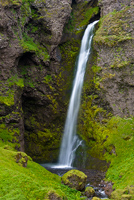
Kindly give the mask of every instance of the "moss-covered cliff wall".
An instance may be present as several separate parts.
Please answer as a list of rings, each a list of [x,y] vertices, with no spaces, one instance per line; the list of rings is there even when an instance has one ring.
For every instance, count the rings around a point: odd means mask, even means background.
[[[25,151],[36,160],[42,160],[51,162],[56,160],[58,156],[58,152],[66,114],[67,106],[69,99],[74,71],[75,61],[79,51],[80,43],[83,32],[90,19],[98,13],[97,1],[86,1],[74,2],[65,0],[59,1],[52,0],[40,1],[29,0],[21,1],[8,0],[6,1],[0,1],[0,5],[1,9],[0,14],[1,18],[0,25],[0,67],[1,71],[0,78],[0,102],[1,140],[5,142],[11,142],[17,150]]]
[[[103,1],[103,0],[98,3],[101,9],[101,18],[98,24],[98,29],[93,40],[93,49],[92,56],[87,67],[87,74],[86,74],[81,107],[78,127],[79,129],[80,136],[84,138],[89,148],[89,154],[96,158],[107,160],[111,167],[108,169],[107,176],[108,180],[112,180],[114,184],[114,188],[124,188],[125,186],[129,186],[133,184],[131,177],[134,172],[130,166],[133,165],[133,151],[132,149],[134,140],[133,139],[134,132],[133,127],[133,121],[134,111],[133,107],[134,101],[134,52],[134,5],[132,1]],[[121,199],[122,192],[113,194],[112,199]],[[126,193],[129,193],[128,189]]]
[[[132,0],[120,0],[116,1],[110,0],[72,0],[42,0],[38,1],[30,0],[0,0],[0,106],[0,145],[9,144],[18,150],[25,151],[34,159],[39,161],[52,162],[57,160],[59,147],[65,119],[67,107],[70,95],[72,82],[74,75],[75,62],[78,54],[82,36],[87,24],[101,17],[93,41],[93,49],[91,57],[88,63],[84,86],[78,126],[78,131],[80,135],[86,142],[88,148],[87,153],[88,155],[86,164],[91,167],[105,169],[104,162],[99,164],[97,159],[106,160],[111,164],[107,174],[107,178],[113,181],[116,188],[123,188],[127,185],[133,185],[134,181],[130,177],[134,175],[132,167],[134,161],[133,156],[134,133],[133,122],[134,110],[133,106],[134,102],[134,4]],[[112,198],[118,200],[116,194]]]

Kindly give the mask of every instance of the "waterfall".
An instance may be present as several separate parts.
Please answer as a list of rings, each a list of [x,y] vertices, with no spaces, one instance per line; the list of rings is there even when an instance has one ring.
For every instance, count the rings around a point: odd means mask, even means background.
[[[91,50],[92,39],[94,34],[94,30],[95,24],[99,21],[96,21],[88,25],[86,29],[82,39],[80,51],[77,66],[77,70],[74,81],[73,86],[72,92],[68,109],[67,116],[64,129],[64,132],[61,145],[59,157],[59,163],[57,164],[67,167],[71,167],[75,156],[75,152],[77,148],[81,145],[82,141],[80,141],[76,133],[76,129],[78,114],[80,105],[80,101],[81,97],[82,89],[86,67],[86,66]]]

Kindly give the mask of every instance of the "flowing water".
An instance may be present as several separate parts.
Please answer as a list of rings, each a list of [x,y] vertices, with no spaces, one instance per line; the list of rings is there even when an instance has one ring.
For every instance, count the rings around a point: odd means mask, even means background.
[[[77,66],[77,70],[76,75],[74,80],[72,92],[68,109],[67,116],[65,124],[64,132],[61,145],[59,157],[59,161],[58,165],[63,167],[71,167],[75,156],[75,152],[78,147],[82,144],[82,141],[80,141],[76,133],[76,129],[78,114],[80,105],[80,101],[81,97],[82,89],[86,67],[87,62],[90,54],[91,52],[92,39],[94,34],[94,28],[98,21],[96,21],[88,25],[85,31],[84,35],[82,39],[80,51]]]
[[[71,96],[68,110],[67,115],[64,131],[63,138],[62,140],[58,164],[40,164],[44,167],[51,172],[57,174],[61,176],[68,171],[73,168],[72,165],[75,156],[75,152],[80,145],[82,145],[82,141],[77,137],[76,131],[77,119],[80,105],[80,101],[82,89],[84,78],[86,67],[87,62],[91,52],[91,48],[92,40],[94,33],[94,28],[98,21],[96,21],[88,25],[87,29],[86,29],[81,43],[81,47],[78,60],[77,69],[76,75],[74,81],[73,88]],[[96,196],[102,199],[108,198],[107,197],[103,189],[104,186],[100,184],[102,179],[104,179],[106,173],[95,170],[89,169],[88,170],[84,169],[78,169],[84,172],[87,176],[87,186],[89,186],[94,187],[95,193]]]

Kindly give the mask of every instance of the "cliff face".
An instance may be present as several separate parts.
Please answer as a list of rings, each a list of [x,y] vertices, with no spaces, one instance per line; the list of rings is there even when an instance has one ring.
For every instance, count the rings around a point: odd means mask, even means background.
[[[98,53],[97,60],[97,64],[100,68],[99,79],[100,77],[100,88],[103,93],[103,97],[109,104],[112,110],[114,115],[118,115],[122,117],[125,116],[129,116],[134,115],[134,110],[133,106],[134,102],[134,84],[133,80],[134,66],[134,25],[133,27],[134,19],[134,6],[132,1],[124,1],[119,2],[109,1],[101,1],[100,5],[102,12],[101,12],[104,16],[100,21],[100,27],[98,30],[94,39],[94,46]]]
[[[125,134],[133,133],[133,128],[130,126],[125,127],[125,122],[121,131],[119,127],[122,122],[119,121],[123,118],[133,121],[134,111],[133,105],[134,103],[134,25],[134,5],[132,1],[101,1],[98,4],[100,8],[101,16],[93,41],[93,48],[92,57],[89,61],[86,74],[81,108],[79,122],[79,130],[81,137],[85,139],[87,143],[89,152],[88,153],[94,157],[104,160],[107,154],[109,156],[107,160],[109,160],[117,154],[120,142],[125,145],[126,145],[122,140]],[[115,143],[118,137],[118,144]],[[119,151],[123,154],[122,150]]]
[[[78,2],[69,0],[43,0],[39,1],[29,0],[23,1],[8,0],[0,2],[0,72],[0,123],[1,139],[5,142],[11,142],[16,149],[23,151],[25,151],[35,159],[48,161],[52,161],[56,159],[58,155],[58,151],[66,113],[73,73],[76,56],[78,55],[81,37],[85,26],[88,22],[98,11],[94,9],[87,17],[85,23],[81,23],[89,8],[96,6],[97,1],[80,1]],[[77,15],[77,21],[74,20],[74,15]],[[75,33],[78,26],[80,30]]]
[[[79,127],[82,137],[88,141],[92,141],[97,140],[97,128],[96,123],[105,123],[112,115],[124,117],[128,117],[134,114],[134,110],[133,106],[134,100],[134,85],[133,80],[134,66],[134,43],[134,30],[133,26],[134,18],[134,6],[132,1],[105,1],[79,0],[68,1],[68,0],[57,1],[53,0],[40,1],[28,0],[23,1],[8,0],[0,2],[0,14],[1,18],[0,23],[0,68],[1,72],[0,77],[0,123],[1,139],[6,142],[11,142],[16,149],[25,151],[35,159],[47,161],[54,161],[58,156],[58,152],[66,114],[74,71],[75,60],[78,54],[81,40],[86,25],[90,22],[101,17],[96,34],[94,38],[92,59],[90,60],[87,70]]]
[[[22,151],[26,150],[30,154],[39,157],[43,157],[43,151],[49,151],[51,145],[53,150],[52,158],[56,148],[59,147],[59,142],[63,123],[64,113],[65,101],[62,101],[61,86],[64,81],[64,77],[62,77],[60,68],[61,55],[58,46],[61,39],[64,25],[68,21],[71,11],[71,1],[57,1],[2,1],[0,5],[1,8],[0,13],[1,16],[0,27],[1,32],[0,37],[0,52],[1,58],[0,67],[1,73],[0,77],[1,83],[1,95],[0,100],[1,114],[1,131],[9,131],[9,138],[5,139],[3,135],[3,140],[11,141],[16,144],[16,148]]]
[[[98,116],[95,115],[100,123],[104,118],[108,118],[108,113],[111,115],[123,117],[129,117],[134,115],[134,110],[133,106],[134,102],[134,84],[133,80],[134,68],[134,25],[133,27],[134,19],[134,6],[132,1],[105,1],[101,0],[98,5],[100,6],[101,16],[100,20],[98,24],[98,29],[95,34],[93,41],[93,49],[92,58],[89,62],[87,69],[86,79],[84,88],[85,100],[84,101],[89,103],[91,107],[96,106],[91,110],[92,115],[95,109],[97,114],[98,112]],[[83,104],[85,106],[84,110],[86,110],[86,106]]]

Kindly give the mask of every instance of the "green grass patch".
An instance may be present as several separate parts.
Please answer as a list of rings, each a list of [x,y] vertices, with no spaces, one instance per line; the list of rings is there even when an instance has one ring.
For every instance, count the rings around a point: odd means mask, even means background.
[[[55,195],[57,197],[61,197],[62,199],[75,200],[79,200],[80,198],[80,192],[79,192],[61,184],[61,178],[58,176],[49,172],[44,168],[38,164],[34,162],[29,158],[27,167],[23,167],[17,163],[16,162],[15,157],[17,153],[17,152],[11,150],[7,150],[1,147],[0,148],[0,178],[1,176],[0,186],[1,190],[0,191],[0,199],[5,200],[6,198],[6,200],[10,199],[15,200],[21,199],[22,200],[30,199],[34,200],[41,199],[48,199],[51,194]]]
[[[91,107],[91,101],[89,101],[85,108],[83,123],[80,126],[79,124],[81,132],[83,129],[83,137],[87,142],[87,144],[91,147],[90,152],[91,156],[97,157],[103,160],[106,160],[111,163],[106,175],[106,179],[113,182],[114,184],[114,188],[118,189],[122,189],[128,186],[134,185],[134,179],[132,178],[134,175],[134,171],[133,167],[134,163],[134,149],[133,151],[134,143],[134,117],[127,118],[113,117],[110,119],[106,118],[100,122],[98,121],[99,113],[104,113],[103,109],[95,107],[96,106]]]
[[[110,168],[108,169],[107,176],[108,180],[112,180],[114,183],[114,188],[119,188],[121,189],[129,185],[134,185],[134,179],[132,178],[134,175],[134,171],[133,167],[134,163],[134,149],[133,151],[134,143],[134,117],[130,118],[123,119],[119,117],[115,117],[110,120],[109,125],[111,122],[115,124],[115,126],[110,133],[105,145],[107,146],[107,148],[111,146],[114,146],[116,154],[113,154],[111,149],[111,153],[110,155],[107,151],[105,157],[111,162]]]

